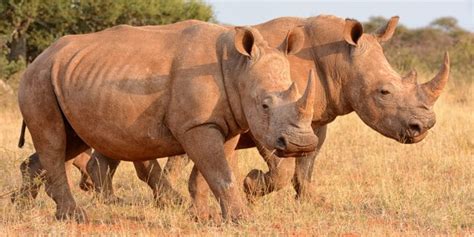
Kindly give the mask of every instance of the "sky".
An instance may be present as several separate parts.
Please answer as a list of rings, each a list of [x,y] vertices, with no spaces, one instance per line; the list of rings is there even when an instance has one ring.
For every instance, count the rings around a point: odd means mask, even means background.
[[[221,23],[236,25],[251,25],[261,23],[277,17],[288,16],[308,17],[323,14],[329,14],[339,16],[345,18],[354,18],[360,21],[366,21],[372,16],[382,16],[386,18],[397,15],[400,16],[400,23],[409,27],[413,28],[426,26],[435,19],[444,16],[456,17],[460,26],[474,32],[474,0],[417,0],[413,1],[405,0],[363,0],[359,1],[355,0],[279,0],[275,1],[267,0],[207,0],[213,7],[215,14],[217,20]]]

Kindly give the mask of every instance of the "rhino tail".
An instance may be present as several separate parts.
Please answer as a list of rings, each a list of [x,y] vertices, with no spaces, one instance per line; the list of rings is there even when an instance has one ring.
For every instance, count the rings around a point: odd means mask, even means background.
[[[24,120],[23,119],[21,129],[20,136],[18,144],[18,147],[21,148],[24,146],[25,140],[25,136],[26,124]]]

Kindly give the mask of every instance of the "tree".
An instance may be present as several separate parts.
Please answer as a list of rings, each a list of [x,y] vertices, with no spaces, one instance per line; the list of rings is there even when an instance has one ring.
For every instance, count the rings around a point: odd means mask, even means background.
[[[147,25],[167,24],[191,18],[206,21],[213,20],[212,7],[198,0],[137,0],[133,1],[123,0],[103,0],[99,1],[93,0],[1,0],[0,5],[0,13],[2,17],[0,23],[0,38],[6,38],[8,51],[8,61],[14,61],[23,58],[31,61],[55,40],[63,35],[85,33],[98,31],[118,24]]]
[[[452,17],[442,17],[436,19],[430,23],[430,26],[441,29],[442,30],[446,32],[453,32],[459,30],[460,28],[458,25],[458,20]]]
[[[20,59],[20,57],[26,58],[26,42],[27,32],[31,24],[37,16],[37,11],[39,4],[39,0],[26,1],[24,0],[3,0],[0,7],[1,13],[3,19],[0,22],[0,32],[7,40],[7,45],[9,49],[8,58],[11,61]]]

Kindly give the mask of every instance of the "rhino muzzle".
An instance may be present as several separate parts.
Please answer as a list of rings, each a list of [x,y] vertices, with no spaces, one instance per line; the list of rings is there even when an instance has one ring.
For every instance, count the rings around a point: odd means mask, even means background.
[[[308,132],[310,133],[293,135],[294,136],[283,135],[277,138],[275,144],[276,151],[276,155],[280,157],[288,157],[301,156],[307,153],[313,152],[317,148],[318,138],[312,132]]]

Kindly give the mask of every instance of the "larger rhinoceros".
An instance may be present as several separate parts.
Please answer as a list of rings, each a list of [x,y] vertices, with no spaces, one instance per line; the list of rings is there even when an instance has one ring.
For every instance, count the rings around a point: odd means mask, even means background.
[[[311,76],[301,96],[290,77],[289,63],[286,56],[297,53],[303,44],[303,35],[299,27],[289,33],[280,48],[270,47],[257,30],[248,27],[231,29],[213,24],[205,23],[175,30],[171,27],[165,30],[151,30],[126,26],[119,26],[96,33],[63,37],[43,52],[26,70],[20,84],[19,95],[20,110],[31,135],[35,149],[46,174],[46,192],[57,204],[56,218],[73,218],[80,221],[86,218],[84,211],[77,206],[68,186],[64,162],[91,147],[113,159],[141,161],[186,153],[202,173],[221,206],[223,218],[238,218],[246,211],[238,194],[234,176],[226,159],[231,157],[241,134],[250,130],[256,139],[268,149],[275,150],[282,155],[310,152],[316,148],[317,139],[311,129],[315,88]]]
[[[381,134],[405,144],[415,143],[424,139],[428,131],[435,123],[434,104],[440,95],[448,80],[450,67],[448,54],[446,52],[439,73],[431,80],[421,84],[417,83],[415,70],[403,77],[393,70],[384,55],[381,43],[388,41],[394,34],[399,18],[393,17],[375,33],[364,33],[361,23],[352,19],[344,19],[333,16],[323,15],[306,19],[290,17],[279,18],[253,27],[259,30],[271,46],[278,46],[284,40],[288,30],[296,26],[303,26],[305,35],[305,43],[302,50],[297,54],[289,57],[292,78],[302,89],[307,82],[305,71],[315,70],[318,76],[312,126],[319,138],[318,151],[322,145],[326,135],[326,125],[338,117],[355,111],[363,122]],[[281,188],[292,181],[298,197],[310,195],[313,166],[317,151],[297,159],[279,158],[273,153],[256,142],[262,156],[269,166],[269,171],[265,173],[259,170],[252,170],[247,176],[244,182],[244,188],[249,196],[260,196]],[[207,188],[197,170],[193,169],[190,182],[190,189],[196,205],[204,213],[207,209]],[[241,136],[238,147],[251,147],[256,144],[248,133]]]
[[[450,66],[448,54],[446,52],[439,73],[431,80],[421,84],[417,83],[415,70],[402,77],[391,67],[384,54],[381,44],[392,38],[400,17],[394,16],[383,26],[374,33],[365,33],[361,23],[352,19],[345,19],[328,15],[305,18],[280,18],[255,26],[271,45],[278,45],[288,29],[295,26],[305,26],[305,46],[298,54],[289,58],[292,78],[301,86],[307,81],[303,74],[305,70],[313,69],[317,71],[318,79],[316,85],[317,89],[312,126],[319,138],[318,151],[323,144],[326,134],[326,125],[338,117],[355,111],[363,122],[381,134],[405,144],[420,142],[427,135],[427,131],[436,124],[433,106],[448,81]],[[265,173],[259,170],[252,170],[245,180],[245,190],[250,195],[263,195],[283,187],[292,181],[298,197],[309,195],[308,190],[312,190],[311,183],[314,162],[317,152],[295,160],[289,159],[282,160],[271,154],[265,149],[259,149],[269,167],[269,171]],[[246,136],[242,136],[241,141],[250,139]]]

